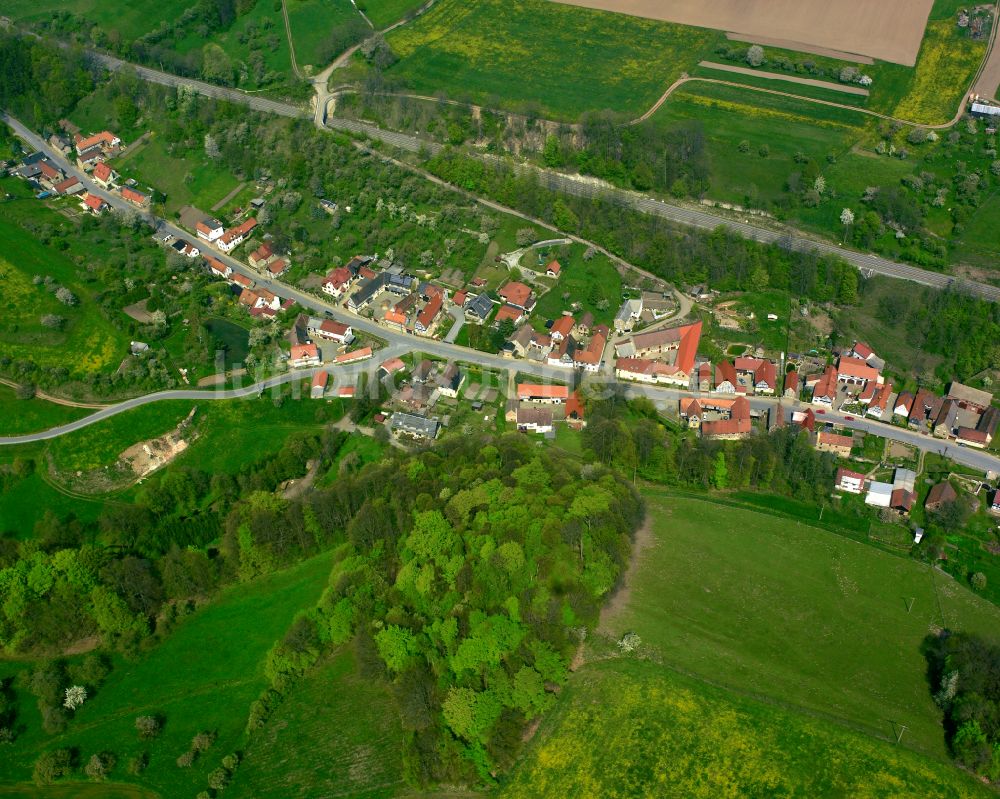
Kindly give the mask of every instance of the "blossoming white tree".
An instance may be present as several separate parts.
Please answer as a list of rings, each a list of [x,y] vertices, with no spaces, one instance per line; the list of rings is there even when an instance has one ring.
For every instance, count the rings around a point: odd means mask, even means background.
[[[66,689],[65,694],[65,699],[63,704],[65,708],[76,711],[87,699],[87,692],[84,686],[75,685]]]

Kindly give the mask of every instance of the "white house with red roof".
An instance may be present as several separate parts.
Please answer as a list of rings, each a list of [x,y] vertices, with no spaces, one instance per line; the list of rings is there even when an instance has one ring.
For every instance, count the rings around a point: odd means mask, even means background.
[[[322,399],[326,391],[329,379],[329,374],[326,370],[315,373],[311,385],[310,397],[313,399]]]
[[[217,242],[220,249],[224,252],[230,252],[243,242],[250,233],[256,228],[257,224],[256,219],[251,217],[239,225],[224,232]]]
[[[838,373],[836,368],[830,365],[823,374],[814,380],[812,377],[806,382],[813,382],[813,393],[812,402],[814,403],[832,406],[836,398],[838,382]]]
[[[367,347],[339,355],[335,358],[335,362],[339,364],[347,364],[367,359],[372,357],[373,352],[371,347]]]
[[[864,492],[866,481],[867,479],[865,475],[843,468],[839,468],[836,474],[835,483],[835,488],[838,490],[859,495]]]
[[[248,261],[253,268],[262,269],[278,257],[269,243],[264,242],[254,251],[248,257]]]
[[[71,176],[62,182],[53,186],[53,190],[64,197],[86,191],[85,188],[76,176]]]
[[[669,380],[661,381],[688,388],[695,371],[695,359],[702,330],[702,321],[691,324],[635,335],[623,342],[616,344],[616,353],[619,358],[649,358],[663,362],[672,369]]]
[[[232,275],[233,271],[230,266],[213,257],[209,256],[206,259],[211,274],[222,278],[227,279]]]
[[[560,341],[569,336],[575,326],[575,321],[572,316],[563,314],[553,324],[549,332],[553,341]]]
[[[354,273],[349,269],[345,267],[338,267],[327,274],[326,278],[320,287],[322,291],[335,298],[341,297],[350,287],[354,279]]]
[[[573,357],[573,366],[588,372],[598,372],[602,361],[609,331],[605,325],[599,325],[596,330],[586,348],[575,350]]]
[[[100,162],[95,165],[91,176],[95,183],[104,189],[109,189],[119,178],[118,174],[105,162]]]
[[[311,342],[304,344],[299,344],[291,346],[291,353],[288,362],[289,368],[302,368],[319,365],[321,362],[320,354],[317,346]]]
[[[878,370],[857,358],[841,357],[838,361],[836,369],[838,382],[851,386],[864,387],[868,382],[881,383],[881,376]]]
[[[134,205],[141,208],[147,208],[150,204],[150,196],[129,186],[126,186],[121,189],[121,194],[122,198]]]
[[[87,193],[82,199],[82,206],[84,210],[87,210],[96,215],[100,215],[108,205],[103,199],[93,194]]]
[[[672,372],[669,366],[662,362],[651,359],[629,358],[617,358],[615,364],[615,374],[618,379],[649,383],[669,383]]]
[[[525,284],[517,281],[511,281],[505,285],[499,290],[498,294],[506,303],[529,313],[535,304],[535,300],[532,289]]]
[[[438,314],[441,312],[443,304],[443,295],[439,292],[434,294],[417,315],[414,330],[418,335],[429,336],[433,330]]]
[[[735,359],[734,365],[738,379],[742,378],[743,382],[757,394],[774,394],[777,387],[777,367],[773,361],[759,358],[740,357]]]
[[[214,218],[204,218],[196,223],[195,229],[197,237],[210,243],[212,243],[219,239],[224,233],[224,227],[222,222]]]
[[[547,264],[545,272],[547,277],[558,279],[561,273],[561,266],[558,260],[553,260]]]
[[[554,404],[562,404],[568,400],[570,393],[569,387],[561,385],[529,384],[522,383],[516,386],[518,400]]]
[[[893,414],[892,410],[889,406],[893,389],[891,381],[878,386],[870,402],[866,411],[866,415],[879,419],[889,419]]]
[[[103,150],[108,150],[121,145],[121,139],[116,135],[106,130],[85,138],[78,134],[75,138],[75,146],[77,154],[81,154],[94,147],[99,147]]]
[[[323,320],[316,318],[309,318],[307,329],[310,336],[327,340],[333,341],[340,344],[350,344],[354,339],[353,331],[351,326],[346,324],[329,319]]]

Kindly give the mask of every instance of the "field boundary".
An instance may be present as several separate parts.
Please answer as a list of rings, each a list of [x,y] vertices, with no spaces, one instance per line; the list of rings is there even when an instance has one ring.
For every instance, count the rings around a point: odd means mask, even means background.
[[[724,64],[708,61],[701,61],[697,66],[715,70],[762,78],[762,79],[783,81],[840,92],[848,94],[867,97],[871,95],[869,90],[857,86],[840,84],[828,81],[806,78],[768,71],[757,70],[750,68]]]
[[[870,65],[874,65],[875,60],[869,56],[812,45],[802,42],[774,37],[756,37],[735,32],[726,32],[727,40],[773,47],[832,58],[839,60]]]

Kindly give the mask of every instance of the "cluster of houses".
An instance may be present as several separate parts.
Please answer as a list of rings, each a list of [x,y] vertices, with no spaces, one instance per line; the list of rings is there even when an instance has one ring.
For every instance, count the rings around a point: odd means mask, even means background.
[[[151,202],[151,196],[135,188],[134,181],[121,182],[120,175],[106,162],[121,151],[121,139],[111,131],[103,131],[84,138],[76,127],[64,120],[62,124],[72,131],[73,143],[58,134],[51,137],[49,141],[69,159],[75,158],[76,167],[88,174],[95,184],[103,190],[116,193],[136,208],[147,209]],[[75,176],[67,176],[62,168],[41,152],[36,152],[25,157],[20,165],[11,171],[15,176],[23,178],[39,191],[38,196],[78,196],[81,202],[81,209],[95,215],[100,215],[110,206],[103,198],[87,190],[82,182]]]
[[[869,479],[866,475],[843,468],[839,468],[835,478],[835,488],[841,492],[865,496],[866,505],[894,510],[904,515],[909,513],[917,499],[916,483],[917,475],[912,469],[896,468],[893,473],[892,482],[882,482]],[[938,485],[948,486],[947,489],[936,486],[929,494],[925,506],[935,509],[948,500],[947,493],[950,488],[953,498],[958,496],[947,482]]]
[[[840,353],[839,357],[821,373],[805,378],[805,387],[811,390],[811,402],[817,405],[834,407],[891,423],[904,423],[911,427],[970,447],[985,448],[990,445],[1000,420],[1000,409],[992,407],[992,394],[955,382],[951,382],[946,395],[942,396],[925,389],[895,393],[891,382],[884,379],[881,372],[885,364],[865,342],[855,342],[851,348]],[[786,387],[792,376],[794,372],[786,376]]]
[[[637,334],[615,345],[616,356],[615,373],[619,379],[653,384],[672,385],[689,389],[695,372],[695,361],[703,324],[699,321],[692,324]],[[711,387],[703,389],[709,391]]]
[[[615,331],[619,335],[631,332],[637,324],[647,325],[658,321],[669,315],[674,309],[674,304],[667,294],[646,291],[641,293],[640,298],[631,298],[624,301],[616,315],[613,323]]]
[[[543,434],[549,436],[553,436],[555,423],[563,423],[575,429],[580,429],[586,425],[584,408],[578,391],[572,391],[568,386],[560,385],[520,383],[516,385],[516,397],[511,397],[507,403],[505,418],[507,422],[514,423],[519,431]]]
[[[508,357],[519,357],[540,362],[553,367],[574,368],[593,373],[599,371],[609,336],[609,329],[603,325],[594,325],[592,315],[586,312],[578,322],[572,315],[564,314],[553,322],[547,333],[542,333],[527,325],[519,328],[503,346],[501,354]]]

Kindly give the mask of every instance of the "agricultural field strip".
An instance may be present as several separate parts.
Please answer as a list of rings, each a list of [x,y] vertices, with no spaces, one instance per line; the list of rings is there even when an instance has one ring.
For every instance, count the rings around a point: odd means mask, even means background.
[[[673,0],[667,4],[659,0],[554,0],[560,3],[753,36],[758,35],[844,52],[855,53],[909,66],[915,65],[923,35],[934,0],[885,0],[875,3],[865,0],[842,0],[834,4],[826,0]]]
[[[761,78],[763,79],[783,81],[841,92],[854,95],[869,96],[870,92],[866,89],[856,86],[806,78],[775,72],[757,70],[747,67],[742,67],[707,61],[700,61],[698,66],[705,68]]]

